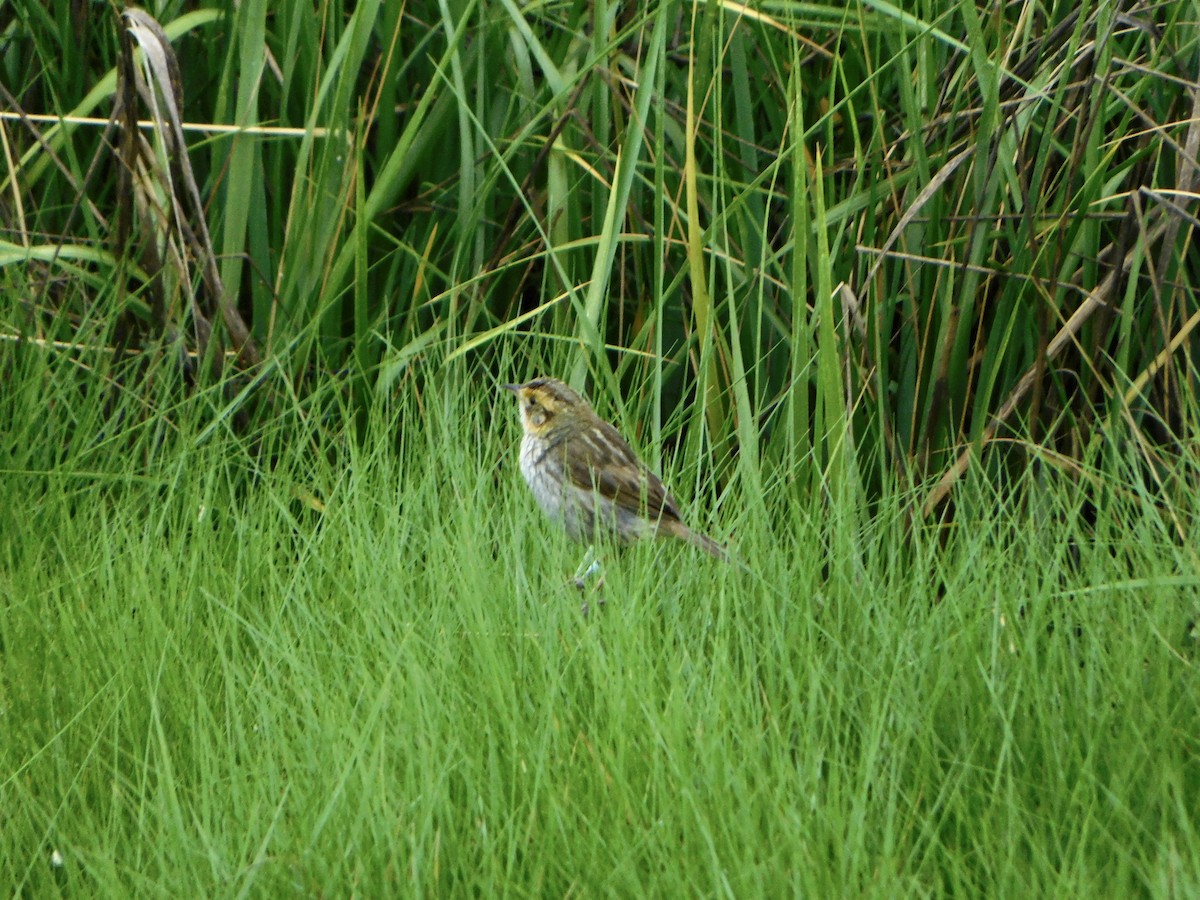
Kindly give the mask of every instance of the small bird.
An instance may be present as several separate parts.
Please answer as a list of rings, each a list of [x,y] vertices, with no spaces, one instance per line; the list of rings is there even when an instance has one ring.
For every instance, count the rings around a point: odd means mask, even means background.
[[[705,534],[693,530],[683,523],[678,504],[659,478],[636,455],[614,426],[598,416],[582,396],[560,380],[541,376],[523,384],[502,385],[517,395],[524,432],[520,455],[521,471],[539,505],[550,518],[560,522],[573,540],[588,542],[598,533],[613,536],[622,544],[649,536],[679,537],[719,559],[727,559],[725,550]]]

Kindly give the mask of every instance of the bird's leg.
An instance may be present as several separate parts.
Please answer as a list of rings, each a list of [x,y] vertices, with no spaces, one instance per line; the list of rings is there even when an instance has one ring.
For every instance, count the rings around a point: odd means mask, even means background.
[[[594,545],[589,545],[583,558],[578,566],[572,579],[572,583],[581,590],[586,587],[588,579],[599,572],[601,568],[599,558],[596,553]]]
[[[577,568],[571,582],[580,592],[586,592],[589,578],[601,572],[599,557],[596,553],[594,545],[589,545],[583,559]],[[601,573],[593,589],[597,596],[597,604],[603,606],[604,598],[601,592],[603,587],[603,577]],[[581,606],[582,614],[586,617],[590,611],[589,603],[585,600]]]

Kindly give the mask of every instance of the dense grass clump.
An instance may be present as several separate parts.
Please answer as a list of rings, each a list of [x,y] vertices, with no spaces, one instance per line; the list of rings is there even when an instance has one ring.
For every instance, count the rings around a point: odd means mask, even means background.
[[[56,423],[24,403],[6,406],[16,432],[40,448],[0,475],[2,799],[0,858],[9,887],[27,895],[311,893],[778,894],[1187,894],[1200,885],[1200,854],[1192,817],[1200,798],[1194,646],[1196,563],[1158,510],[1133,497],[1115,518],[1081,516],[1071,488],[1049,470],[1032,505],[980,500],[967,525],[942,533],[909,527],[900,496],[871,515],[823,500],[758,517],[727,503],[711,521],[698,501],[691,514],[732,541],[744,566],[721,564],[682,544],[643,545],[604,554],[604,604],[582,618],[579,592],[566,584],[580,552],[538,516],[515,469],[516,422],[506,399],[494,410],[432,389],[376,408],[363,442],[327,429],[305,442],[281,429],[265,436],[259,455],[185,408],[152,454],[132,453],[102,469],[86,445],[51,454]],[[148,447],[125,430],[111,444]]]

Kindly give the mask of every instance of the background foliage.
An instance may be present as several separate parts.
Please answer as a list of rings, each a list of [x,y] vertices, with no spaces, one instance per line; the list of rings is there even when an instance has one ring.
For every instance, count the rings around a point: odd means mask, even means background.
[[[136,147],[112,128],[6,120],[5,273],[21,303],[7,312],[9,334],[140,350],[165,339],[203,350],[207,325],[232,307],[268,368],[295,386],[312,371],[339,371],[355,382],[357,399],[437,376],[485,386],[512,359],[520,373],[559,367],[645,427],[649,444],[683,432],[715,449],[720,476],[733,448],[754,472],[763,460],[813,471],[817,486],[851,460],[867,481],[946,474],[964,448],[1012,435],[1077,459],[1094,440],[1126,445],[1173,481],[1176,443],[1193,420],[1192,198],[1196,181],[1195,30],[1179,4],[1018,4],[685,5],[324,3],[317,8],[249,2],[235,7],[161,4],[188,122],[297,128],[288,134],[187,131],[187,153]],[[103,4],[14,4],[3,36],[10,111],[109,116],[115,107],[151,119],[150,94],[116,82],[123,18]],[[166,156],[193,167],[203,210],[185,204]],[[173,232],[198,228],[206,215],[212,248],[201,251]],[[220,279],[200,277],[210,252]]]

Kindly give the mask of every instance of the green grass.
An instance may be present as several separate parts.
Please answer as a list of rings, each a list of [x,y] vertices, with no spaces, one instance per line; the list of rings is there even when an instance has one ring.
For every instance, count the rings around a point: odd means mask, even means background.
[[[0,873],[14,893],[28,896],[428,894],[734,896],[1125,895],[1186,896],[1200,889],[1198,686],[1188,633],[1200,572],[1149,505],[1131,500],[1118,521],[1080,522],[1067,487],[1044,475],[1036,504],[1009,504],[984,496],[952,533],[906,532],[900,498],[867,517],[851,508],[774,503],[764,521],[725,502],[712,521],[702,503],[690,504],[693,520],[732,540],[747,569],[719,564],[683,544],[644,545],[605,555],[604,607],[584,620],[577,591],[564,585],[581,553],[538,516],[515,468],[516,420],[506,395],[463,404],[450,389],[397,400],[373,414],[365,441],[349,441],[336,421],[301,443],[282,428],[266,438],[266,472],[227,434],[196,442],[204,417],[183,410],[153,457],[132,453],[123,469],[100,470],[86,445],[43,467],[21,464],[0,473],[0,713],[6,738],[0,742]],[[11,406],[15,435],[31,446],[58,424]]]

